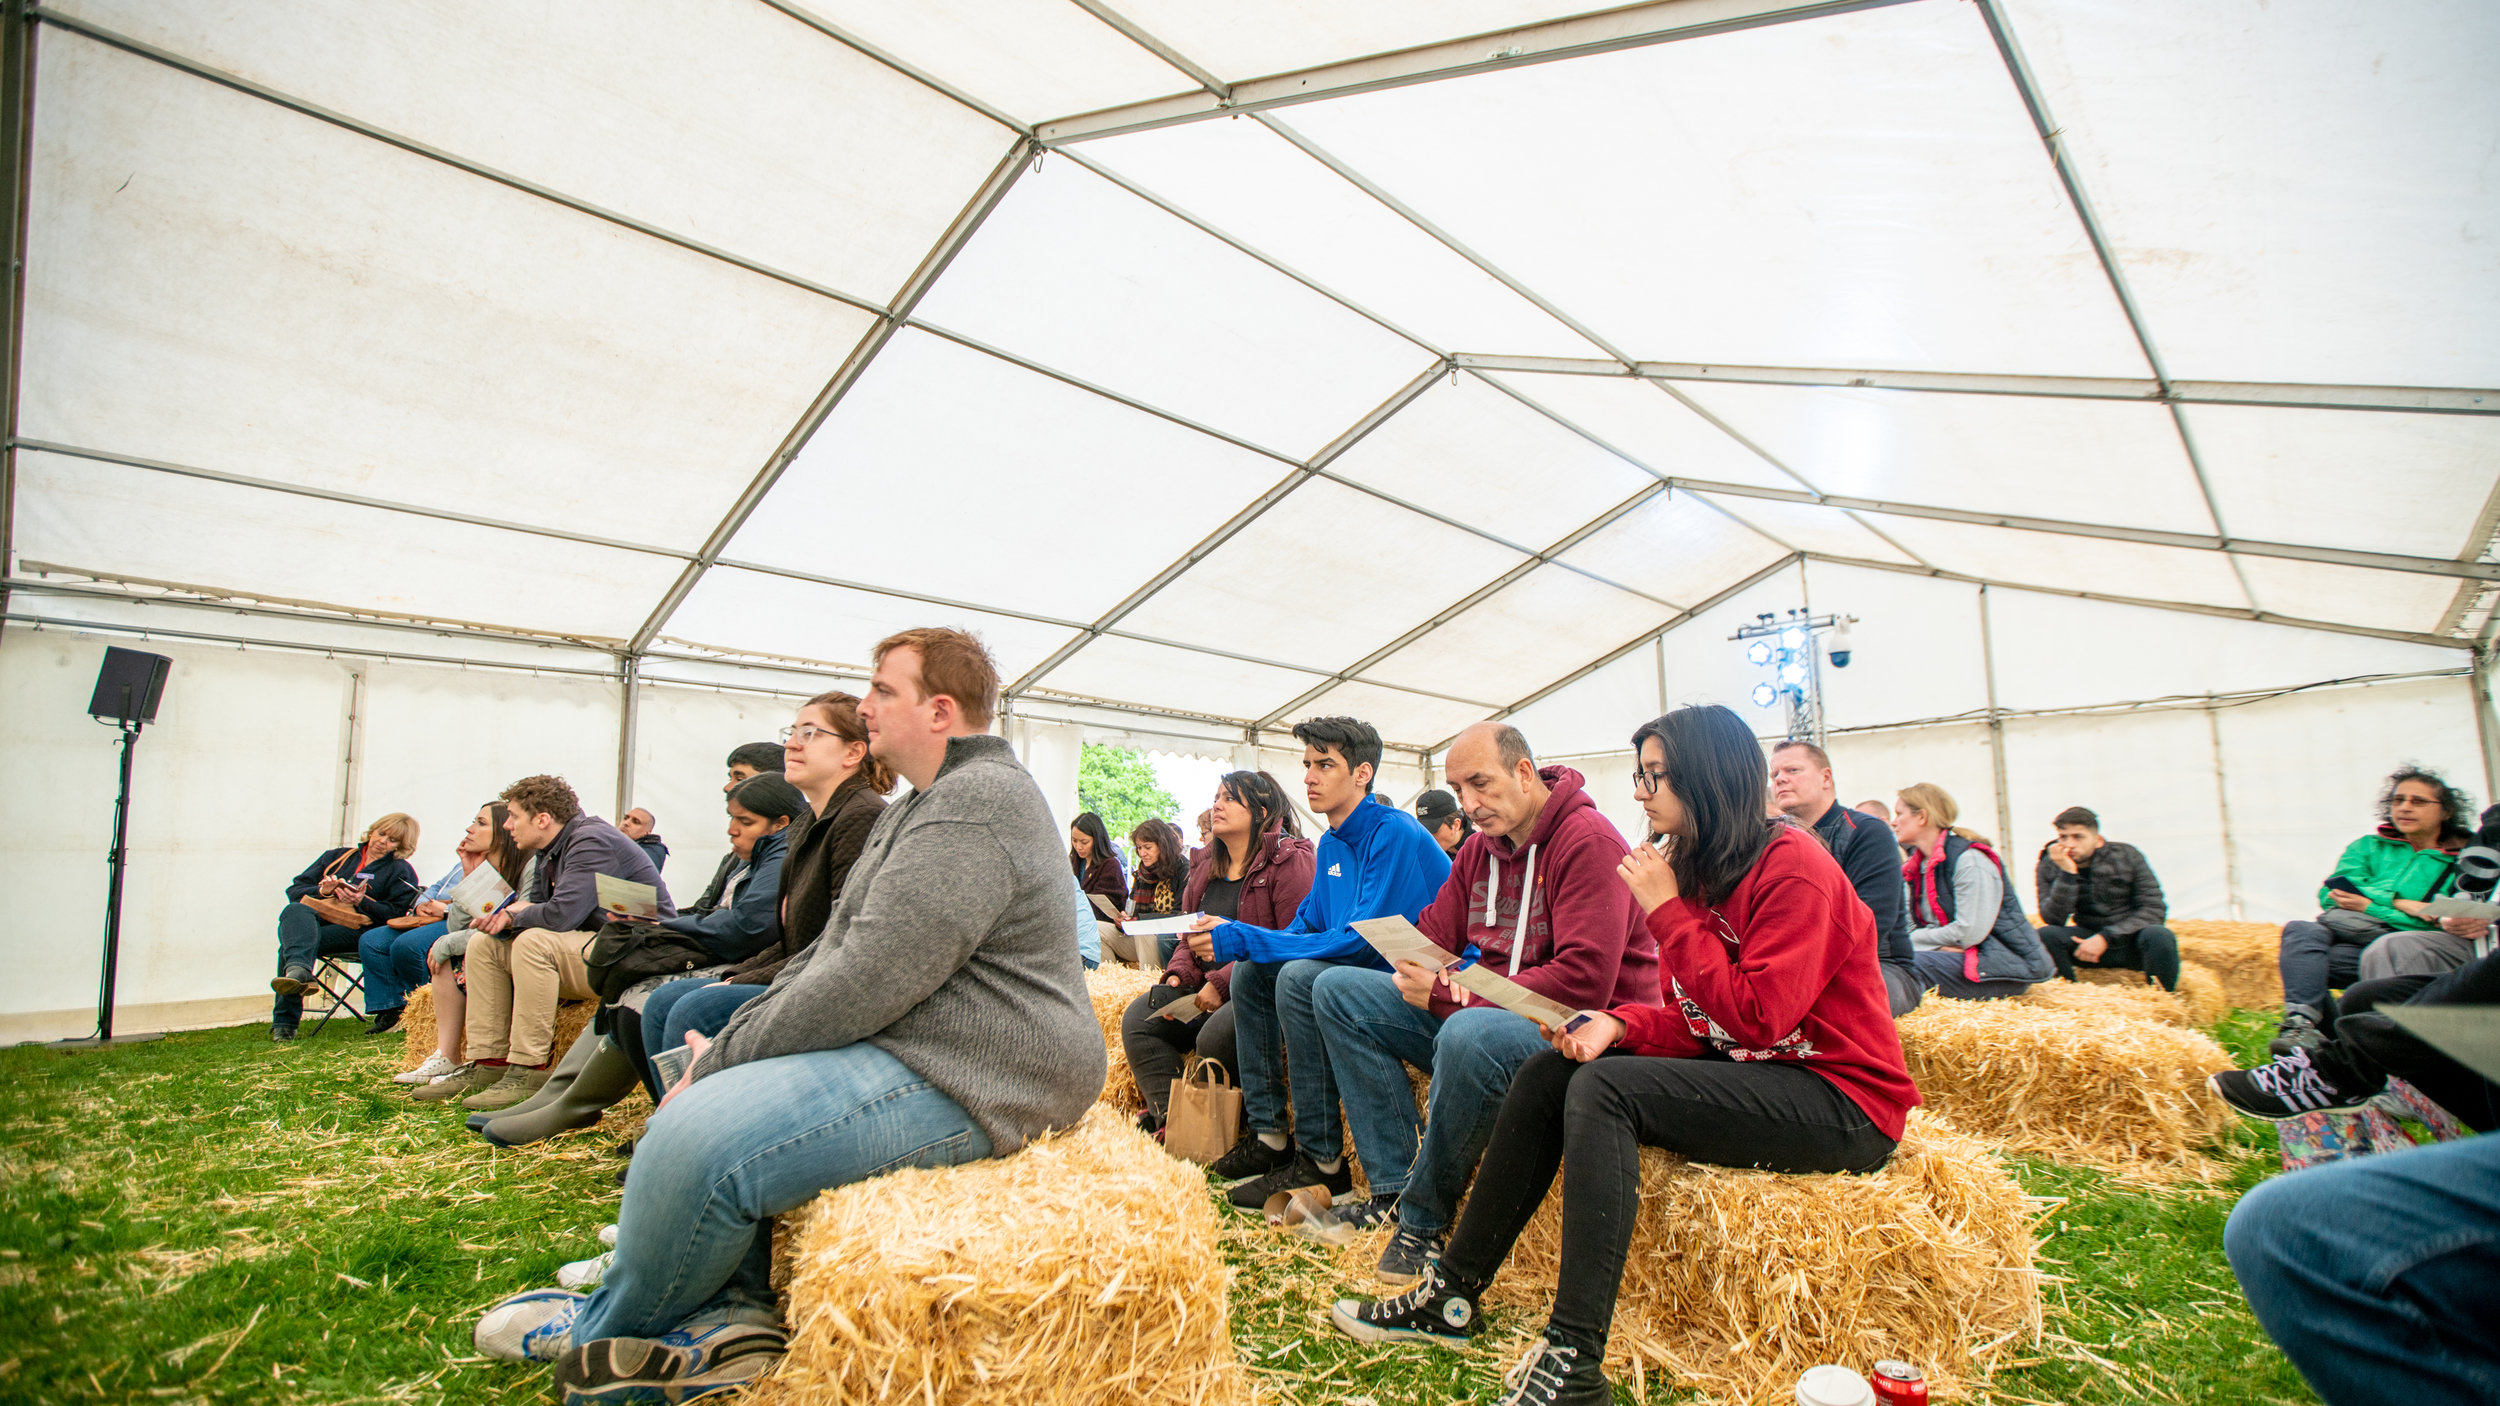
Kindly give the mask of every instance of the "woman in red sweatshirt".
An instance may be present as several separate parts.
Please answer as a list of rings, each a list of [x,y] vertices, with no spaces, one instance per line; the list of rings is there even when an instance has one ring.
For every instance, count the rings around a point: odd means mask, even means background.
[[[1657,943],[1666,1007],[1625,1006],[1547,1033],[1553,1048],[1522,1065],[1507,1095],[1460,1222],[1443,1256],[1408,1293],[1374,1302],[1340,1301],[1333,1319],[1357,1339],[1461,1344],[1480,1329],[1479,1299],[1563,1167],[1562,1261],[1557,1295],[1545,1334],[1511,1372],[1502,1406],[1596,1406],[1613,1400],[1600,1366],[1637,1211],[1640,1145],[1656,1146],[1702,1162],[1794,1173],[1869,1172],[1886,1164],[1919,1097],[1907,1073],[1877,961],[1874,922],[1845,874],[1811,831],[1763,814],[1768,772],[1758,742],[1732,710],[1713,706],[1678,709],[1636,731],[1634,792],[1666,850],[1642,844],[1620,869]]]

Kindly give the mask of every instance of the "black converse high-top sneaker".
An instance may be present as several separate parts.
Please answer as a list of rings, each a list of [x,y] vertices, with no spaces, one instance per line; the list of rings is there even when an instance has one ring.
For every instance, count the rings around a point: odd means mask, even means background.
[[[1479,1309],[1471,1297],[1456,1292],[1436,1261],[1427,1263],[1417,1283],[1405,1293],[1377,1300],[1340,1299],[1332,1308],[1331,1320],[1339,1330],[1361,1342],[1419,1342],[1452,1347],[1463,1345],[1482,1330]]]
[[[1611,1387],[1595,1359],[1582,1356],[1581,1350],[1540,1337],[1505,1376],[1506,1390],[1494,1406],[1612,1406]]]

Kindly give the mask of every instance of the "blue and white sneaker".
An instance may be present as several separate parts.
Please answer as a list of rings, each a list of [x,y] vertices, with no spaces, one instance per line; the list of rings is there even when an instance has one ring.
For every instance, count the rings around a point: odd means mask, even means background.
[[[568,1348],[572,1323],[588,1296],[561,1289],[542,1289],[513,1294],[491,1306],[477,1323],[472,1339],[479,1353],[499,1360],[553,1362]]]
[[[1426,1263],[1416,1284],[1408,1292],[1377,1300],[1340,1299],[1333,1307],[1330,1320],[1344,1334],[1366,1344],[1405,1341],[1460,1348],[1484,1329],[1476,1302],[1452,1289],[1437,1259]]]
[[[609,1403],[642,1402],[677,1403],[741,1388],[770,1371],[787,1350],[787,1335],[778,1325],[716,1320],[684,1325],[656,1339],[614,1338],[597,1340],[566,1351],[556,1362],[555,1377],[567,1406],[605,1406]]]

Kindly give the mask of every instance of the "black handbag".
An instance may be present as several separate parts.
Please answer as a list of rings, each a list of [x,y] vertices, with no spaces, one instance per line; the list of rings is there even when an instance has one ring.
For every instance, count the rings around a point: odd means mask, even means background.
[[[715,956],[687,936],[652,923],[612,921],[601,927],[583,953],[588,982],[603,1004],[612,1003],[633,985],[652,977],[684,975],[717,964]]]

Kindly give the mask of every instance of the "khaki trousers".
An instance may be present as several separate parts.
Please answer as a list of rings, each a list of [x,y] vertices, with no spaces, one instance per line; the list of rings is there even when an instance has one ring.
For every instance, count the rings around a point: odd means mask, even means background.
[[[549,1062],[559,1001],[592,999],[582,953],[596,934],[530,929],[508,937],[473,934],[464,960],[467,988],[466,1053],[469,1060],[506,1059],[510,1064],[535,1067]]]
[[[1157,950],[1154,939],[1129,936],[1118,925],[1097,919],[1099,941],[1105,959],[1121,961],[1142,968],[1148,966]]]

